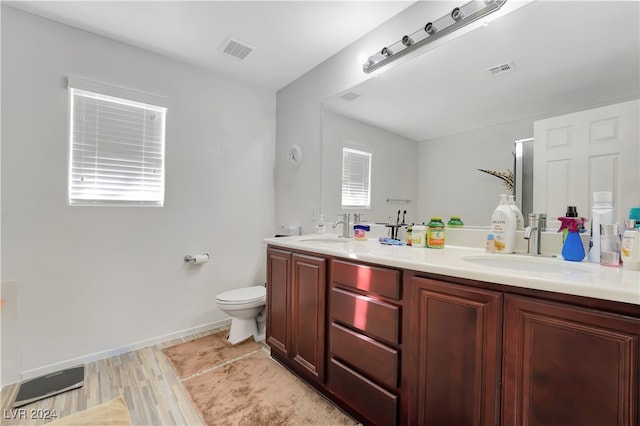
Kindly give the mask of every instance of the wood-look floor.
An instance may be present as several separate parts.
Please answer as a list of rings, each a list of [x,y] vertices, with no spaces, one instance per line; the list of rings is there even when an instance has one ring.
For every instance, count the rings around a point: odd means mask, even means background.
[[[91,363],[86,365],[84,387],[38,401],[22,407],[25,411],[27,418],[13,418],[19,413],[10,409],[19,386],[15,385],[4,386],[1,393],[1,402],[0,425],[39,425],[51,422],[53,418],[45,419],[36,417],[45,413],[57,414],[58,418],[92,407],[122,395],[127,403],[133,425],[202,425],[202,421],[193,407],[177,376],[169,363],[162,353],[163,348],[210,334],[225,329],[221,328],[174,340]]]

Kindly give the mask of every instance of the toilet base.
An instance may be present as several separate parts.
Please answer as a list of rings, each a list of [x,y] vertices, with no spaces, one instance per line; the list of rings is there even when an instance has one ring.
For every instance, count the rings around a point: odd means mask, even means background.
[[[231,326],[227,340],[230,344],[234,345],[243,341],[247,339],[252,336],[258,336],[258,330],[255,318],[249,319],[232,318]]]
[[[257,335],[254,335],[255,342],[264,341],[266,337],[266,306],[260,312],[256,318],[257,328]]]
[[[264,328],[261,332],[258,328],[258,334],[253,336],[255,341],[257,342],[264,341],[266,337],[266,334]]]

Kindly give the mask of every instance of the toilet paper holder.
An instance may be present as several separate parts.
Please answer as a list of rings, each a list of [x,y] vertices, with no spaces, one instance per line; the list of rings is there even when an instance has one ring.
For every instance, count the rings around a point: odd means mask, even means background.
[[[193,255],[189,254],[185,255],[184,260],[184,262],[190,263],[200,263],[208,261],[210,257],[209,253],[204,253],[200,255]]]

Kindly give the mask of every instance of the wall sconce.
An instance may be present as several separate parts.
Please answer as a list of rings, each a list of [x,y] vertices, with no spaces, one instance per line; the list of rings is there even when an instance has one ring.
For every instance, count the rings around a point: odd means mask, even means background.
[[[482,1],[476,0],[459,7],[454,8],[450,13],[433,22],[429,22],[423,27],[412,34],[403,36],[401,40],[391,45],[385,47],[375,54],[369,57],[367,61],[363,64],[363,71],[368,74],[424,45],[456,30],[489,14],[499,9],[507,0],[486,0]]]

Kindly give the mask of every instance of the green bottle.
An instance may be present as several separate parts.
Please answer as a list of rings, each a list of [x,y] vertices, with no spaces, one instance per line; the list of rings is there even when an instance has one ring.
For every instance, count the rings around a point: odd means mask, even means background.
[[[432,217],[430,222],[428,223],[427,234],[427,247],[440,249],[444,248],[445,244],[445,225],[442,221],[441,217]]]
[[[448,223],[447,222],[447,227],[454,228],[460,228],[464,226],[463,222],[461,221],[460,216],[451,216],[451,217]]]

